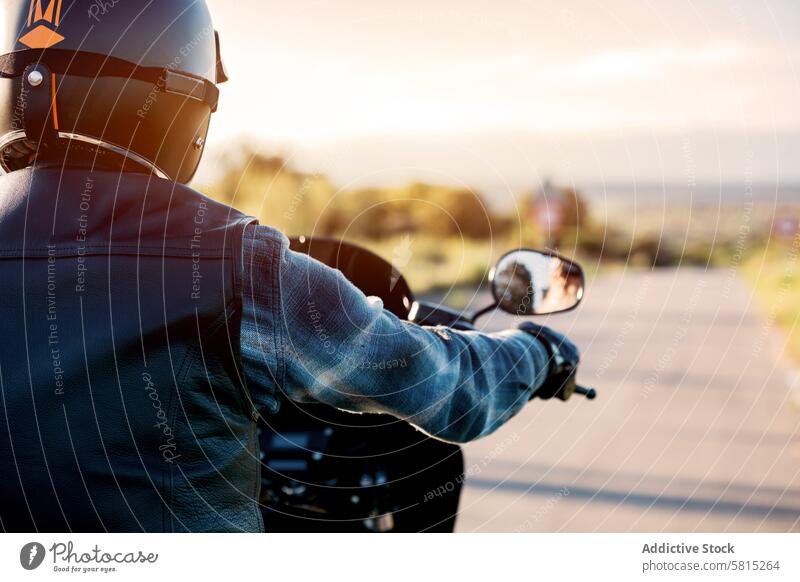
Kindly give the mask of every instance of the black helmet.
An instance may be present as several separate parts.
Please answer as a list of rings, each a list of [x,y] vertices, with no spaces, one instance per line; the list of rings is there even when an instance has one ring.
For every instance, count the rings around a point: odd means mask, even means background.
[[[108,162],[145,170],[176,181],[188,182],[196,171],[204,149],[211,113],[216,110],[219,93],[216,85],[227,80],[219,50],[219,38],[212,25],[208,8],[203,0],[1,0],[4,31],[0,46],[0,99],[0,164],[6,172],[31,165],[35,160],[67,154],[87,157],[100,164]]]

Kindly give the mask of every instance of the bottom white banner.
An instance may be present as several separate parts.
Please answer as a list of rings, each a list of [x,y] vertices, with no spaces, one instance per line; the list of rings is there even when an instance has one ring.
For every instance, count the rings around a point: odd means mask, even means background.
[[[395,535],[391,536],[337,534],[251,535],[208,534],[204,535],[84,534],[0,535],[0,579],[13,581],[59,579],[84,580],[166,580],[173,576],[188,580],[230,580],[264,576],[268,580],[331,581],[418,580],[428,582],[462,577],[469,580],[579,579],[645,580],[650,579],[744,581],[800,580],[800,534],[552,534]]]

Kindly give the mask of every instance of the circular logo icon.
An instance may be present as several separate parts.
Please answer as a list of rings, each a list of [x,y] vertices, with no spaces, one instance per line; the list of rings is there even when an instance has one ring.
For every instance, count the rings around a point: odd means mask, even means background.
[[[36,542],[32,542],[24,545],[20,552],[20,562],[23,568],[27,570],[33,570],[39,567],[42,563],[45,557],[46,553],[44,546],[41,544]]]

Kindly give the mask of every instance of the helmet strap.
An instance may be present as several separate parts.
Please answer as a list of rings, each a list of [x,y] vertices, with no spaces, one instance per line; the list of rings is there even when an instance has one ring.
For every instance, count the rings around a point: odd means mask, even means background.
[[[44,63],[31,63],[25,70],[22,76],[22,91],[21,95],[24,106],[24,127],[27,140],[38,143],[40,148],[51,148],[57,145],[59,136],[56,97],[55,76]]]

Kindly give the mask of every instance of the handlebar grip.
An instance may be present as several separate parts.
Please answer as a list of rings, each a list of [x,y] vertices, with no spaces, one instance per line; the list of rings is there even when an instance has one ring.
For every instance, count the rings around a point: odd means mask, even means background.
[[[589,400],[594,400],[597,396],[597,391],[593,388],[589,388],[583,387],[579,385],[576,385],[575,394],[579,394],[585,396]]]

